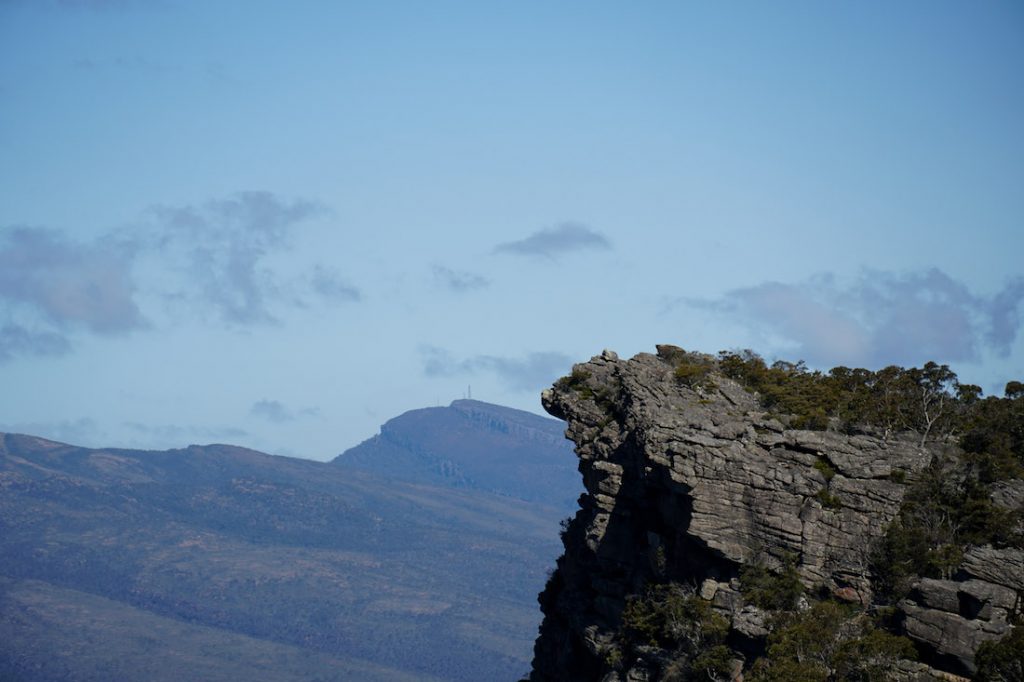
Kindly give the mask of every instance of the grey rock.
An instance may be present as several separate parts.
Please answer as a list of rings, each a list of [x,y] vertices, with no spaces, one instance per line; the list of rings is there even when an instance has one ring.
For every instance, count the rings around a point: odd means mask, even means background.
[[[1014,479],[1013,480],[1001,481],[994,484],[991,497],[994,503],[1007,509],[1012,510],[1019,510],[1024,507],[1024,480]]]
[[[574,441],[586,490],[559,564],[559,584],[541,596],[544,618],[531,677],[532,682],[567,682],[597,679],[590,671],[608,669],[598,656],[586,659],[582,633],[591,625],[614,637],[627,595],[640,593],[649,582],[664,579],[690,585],[731,623],[732,631],[751,639],[765,638],[771,625],[763,612],[744,602],[735,580],[743,566],[756,561],[776,570],[793,556],[800,579],[808,589],[823,589],[852,602],[870,603],[872,590],[868,559],[872,545],[897,514],[909,482],[930,464],[933,454],[915,438],[788,429],[760,407],[756,397],[720,373],[702,387],[689,387],[674,376],[680,358],[701,359],[674,347],[660,346],[657,355],[640,354],[626,361],[609,352],[573,368],[583,382],[561,382],[541,397],[547,412],[568,422],[567,435]],[[900,604],[908,635],[942,659],[953,661],[949,674],[973,671],[973,654],[981,642],[1003,635],[1024,591],[1024,556],[1017,550],[975,548],[966,554],[960,581],[920,581],[911,597]],[[622,665],[621,680],[657,679],[654,658]],[[908,665],[898,671],[899,679],[933,679],[931,667]],[[1017,487],[1000,490],[1000,503],[1013,504],[1018,497]],[[824,506],[818,494],[824,492],[839,505]],[[664,566],[650,559],[656,551]]]

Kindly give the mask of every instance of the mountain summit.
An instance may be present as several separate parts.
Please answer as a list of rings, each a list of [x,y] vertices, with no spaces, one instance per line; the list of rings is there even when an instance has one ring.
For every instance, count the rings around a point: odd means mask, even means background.
[[[386,422],[377,435],[346,451],[332,461],[334,465],[366,471],[398,480],[479,490],[571,509],[580,490],[579,477],[571,442],[565,438],[563,422],[515,409],[473,400],[456,400],[448,406],[412,410]]]

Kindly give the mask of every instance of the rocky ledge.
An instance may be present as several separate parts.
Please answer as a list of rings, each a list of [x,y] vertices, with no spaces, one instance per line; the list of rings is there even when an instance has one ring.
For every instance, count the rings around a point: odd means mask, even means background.
[[[691,356],[712,366],[710,380],[697,385],[679,380],[679,348],[659,346],[659,352],[622,360],[610,351],[574,367],[573,373],[542,394],[545,410],[569,423],[566,434],[575,443],[586,492],[563,534],[565,551],[539,600],[544,614],[530,678],[531,682],[628,681],[683,679],[743,679],[755,659],[766,650],[776,619],[744,593],[740,579],[746,567],[757,566],[774,576],[793,571],[804,591],[793,611],[810,609],[808,599],[848,605],[848,612],[876,612],[870,556],[873,548],[898,513],[908,488],[946,444],[923,444],[917,434],[848,433],[791,429],[763,409],[756,395],[715,370],[711,356]],[[952,679],[973,674],[979,644],[1005,636],[1020,613],[1024,584],[1024,551],[983,546],[970,549],[947,579],[922,579],[891,611],[892,630],[911,639],[919,662],[893,660],[884,675],[896,679]],[[687,666],[700,651],[676,648],[658,640],[624,643],[624,614],[651,585],[679,585],[691,601],[728,627],[720,638],[730,673],[695,673]],[[1020,504],[1019,490],[1001,491],[1005,504]]]

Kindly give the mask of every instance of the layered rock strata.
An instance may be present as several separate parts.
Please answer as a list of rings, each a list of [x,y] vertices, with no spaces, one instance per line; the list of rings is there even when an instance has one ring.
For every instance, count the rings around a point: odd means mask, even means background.
[[[659,680],[665,663],[655,651],[628,661],[613,660],[614,642],[629,595],[641,594],[646,584],[669,581],[689,585],[729,621],[737,672],[762,648],[770,625],[765,613],[746,603],[738,588],[741,567],[755,562],[776,570],[792,561],[807,590],[864,605],[872,603],[872,586],[868,560],[872,545],[897,514],[908,485],[930,463],[934,453],[920,446],[919,439],[789,429],[762,409],[756,396],[716,371],[699,386],[690,387],[675,375],[679,350],[659,346],[659,355],[642,354],[625,361],[608,351],[579,366],[542,396],[546,411],[568,422],[567,436],[575,442],[586,492],[564,534],[565,552],[540,599],[544,617],[536,647],[531,682]],[[1024,581],[1021,551],[978,548],[968,553],[955,581],[922,581],[901,605],[906,629],[932,666],[969,675],[978,644],[1005,635],[1011,614],[1019,613]],[[896,677],[930,679],[941,672],[909,662],[893,670]]]

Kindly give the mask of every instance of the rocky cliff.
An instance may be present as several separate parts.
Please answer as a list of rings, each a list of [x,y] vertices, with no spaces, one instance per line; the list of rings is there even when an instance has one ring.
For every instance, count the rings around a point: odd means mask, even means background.
[[[915,580],[911,589],[888,607],[879,602],[871,558],[911,487],[951,447],[950,439],[925,442],[917,433],[891,434],[869,430],[798,430],[764,409],[756,394],[721,373],[713,357],[685,354],[675,347],[659,347],[659,352],[623,360],[608,351],[579,366],[542,396],[545,410],[568,423],[567,435],[575,442],[586,492],[563,534],[565,551],[539,600],[544,614],[530,678],[531,682],[624,681],[687,679],[943,679],[975,673],[978,646],[1007,636],[1020,614],[1024,583],[1024,552],[1014,547],[968,546],[956,565],[939,578]],[[836,642],[829,651],[792,654],[792,663],[764,664],[769,650],[781,661],[800,637]],[[1022,497],[1019,478],[997,485],[1003,507],[1019,510]],[[696,359],[708,375],[701,382],[681,381],[680,358]],[[818,614],[832,625],[810,623],[804,614]],[[820,657],[823,664],[806,668],[807,658]]]

